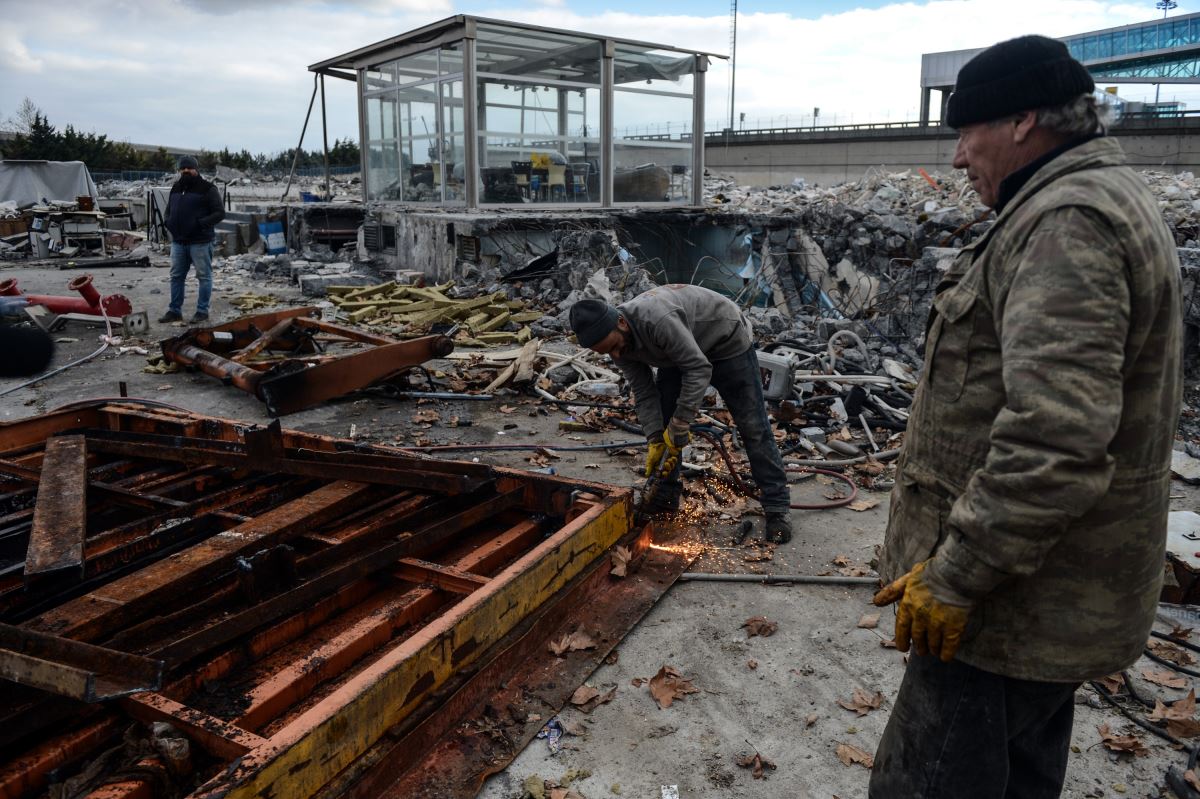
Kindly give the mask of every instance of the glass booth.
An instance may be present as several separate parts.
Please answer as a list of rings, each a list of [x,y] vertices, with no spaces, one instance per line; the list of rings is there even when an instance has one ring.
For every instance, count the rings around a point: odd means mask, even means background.
[[[314,72],[357,81],[365,199],[475,208],[525,206],[700,205],[703,168],[704,77],[710,54],[651,44],[466,16],[458,16],[309,67]]]

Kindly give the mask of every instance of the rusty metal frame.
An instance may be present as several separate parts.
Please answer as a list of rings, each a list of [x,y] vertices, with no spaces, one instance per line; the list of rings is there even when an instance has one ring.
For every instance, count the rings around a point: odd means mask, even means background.
[[[595,610],[607,594],[619,624],[605,638],[614,644],[671,580],[629,581],[610,592],[606,552],[618,541],[643,548],[647,537],[631,530],[630,490],[505,469],[418,459],[394,450],[271,427],[261,428],[180,412],[107,404],[0,426],[0,500],[11,495],[8,517],[28,525],[30,478],[43,467],[46,442],[65,434],[86,440],[88,488],[102,482],[120,491],[89,491],[84,580],[71,590],[35,585],[47,595],[18,602],[0,579],[0,611],[21,615],[20,629],[166,663],[167,677],[156,691],[130,694],[104,706],[85,706],[28,689],[0,702],[0,746],[23,753],[0,764],[0,797],[20,797],[43,791],[49,774],[82,762],[116,740],[130,719],[169,721],[215,762],[191,797],[311,796],[341,789],[353,794],[350,775],[371,783],[371,765],[386,757],[392,731],[456,727],[449,721],[480,706],[460,701],[442,710],[447,695],[480,697],[492,674],[513,673],[515,653],[528,651],[580,596]],[[164,545],[147,547],[131,565],[96,571],[91,565],[113,548],[167,535]],[[231,679],[243,698],[235,708],[207,707],[203,685]],[[135,777],[104,786],[104,797],[155,796],[154,785]],[[404,486],[403,471],[439,478]],[[287,470],[297,463],[320,465],[322,475]],[[164,526],[160,519],[173,512],[189,520]],[[38,739],[4,730],[45,730]],[[166,459],[162,448],[192,455]],[[73,716],[68,733],[54,732]]]
[[[283,416],[396,377],[405,371],[434,358],[445,357],[453,351],[453,342],[448,336],[434,335],[403,341],[320,320],[320,308],[310,306],[245,317],[214,327],[193,329],[161,343],[163,355],[170,362],[197,369],[252,394],[264,402],[271,416]],[[315,338],[316,334],[372,347],[338,355],[324,353]]]

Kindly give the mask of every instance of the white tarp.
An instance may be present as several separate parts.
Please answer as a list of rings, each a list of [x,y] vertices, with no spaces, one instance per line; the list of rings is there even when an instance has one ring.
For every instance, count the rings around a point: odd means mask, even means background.
[[[84,163],[79,161],[64,162],[43,161],[2,160],[0,164],[0,201],[12,200],[20,207],[51,201],[74,202],[77,197],[85,195],[98,197],[97,188]]]

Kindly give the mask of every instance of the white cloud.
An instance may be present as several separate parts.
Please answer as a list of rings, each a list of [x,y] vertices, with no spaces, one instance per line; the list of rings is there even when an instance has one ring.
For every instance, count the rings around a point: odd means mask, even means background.
[[[119,0],[106,3],[61,0],[48,6],[25,2],[7,5],[0,35],[0,118],[12,113],[25,95],[30,97],[58,124],[106,133],[117,139],[191,147],[278,150],[295,145],[314,82],[307,65],[443,18],[456,11],[449,0]],[[913,118],[919,102],[920,55],[925,52],[983,46],[1030,31],[1058,36],[1149,19],[1156,15],[1148,5],[1081,0],[938,0],[828,13],[814,20],[781,13],[747,13],[738,17],[737,110],[746,114],[746,126],[797,124],[818,105],[823,123]],[[575,0],[509,0],[513,8],[487,8],[485,15],[726,53],[729,33],[727,16],[645,15],[618,12],[580,13]],[[331,139],[358,136],[353,85],[332,79],[327,82]],[[716,60],[708,76],[707,117],[711,124],[725,124],[729,67]],[[1200,97],[1196,88],[1163,86],[1163,97]],[[305,146],[319,147],[320,119],[315,110]],[[1142,86],[1121,92],[1131,100],[1154,90]]]

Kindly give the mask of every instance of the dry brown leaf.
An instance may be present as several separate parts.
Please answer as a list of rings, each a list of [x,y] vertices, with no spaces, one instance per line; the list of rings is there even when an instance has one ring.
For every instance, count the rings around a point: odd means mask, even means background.
[[[1186,783],[1195,790],[1200,791],[1200,779],[1193,770],[1189,769],[1184,772],[1184,778]]]
[[[1139,757],[1150,754],[1140,739],[1133,735],[1126,735],[1122,736],[1112,733],[1107,723],[1097,727],[1104,747],[1114,752],[1127,752]]]
[[[1186,677],[1179,675],[1175,672],[1167,670],[1161,671],[1154,671],[1144,668],[1141,672],[1143,678],[1154,684],[1169,688],[1173,688],[1178,689],[1187,687],[1188,681]]]
[[[853,466],[852,470],[871,476],[877,476],[885,472],[886,466],[882,463],[868,455],[868,459],[865,463]]]
[[[519,409],[516,407],[507,405],[503,405],[498,409],[500,413],[506,414],[510,414],[514,413]]]
[[[818,719],[818,714],[814,713],[807,716],[804,721],[806,727],[810,727],[814,725]]]
[[[872,614],[865,614],[861,617],[856,626],[863,629],[874,629],[877,627],[880,617],[880,613],[874,613]]]
[[[589,685],[584,685],[575,691],[569,701],[584,713],[589,713],[600,704],[609,702],[615,697],[616,687],[602,693]]]
[[[778,624],[769,620],[762,616],[755,616],[746,620],[741,626],[747,630],[747,637],[761,636],[762,637],[769,637],[775,633],[778,628]]]
[[[1149,717],[1151,721],[1164,722],[1168,731],[1177,737],[1192,738],[1200,735],[1200,721],[1195,720],[1196,704],[1195,689],[1189,691],[1188,695],[1168,706],[1156,698],[1154,708]]]
[[[877,499],[871,498],[864,498],[850,503],[846,506],[851,510],[861,512],[867,511],[878,506],[881,502]]]
[[[548,647],[553,654],[560,657],[571,651],[592,649],[596,647],[596,641],[585,632],[578,630],[563,636],[559,640],[549,642]]]
[[[585,684],[577,689],[571,696],[569,701],[573,704],[579,706],[583,705],[600,695],[599,691],[593,687]]]
[[[865,716],[871,711],[880,707],[884,699],[883,693],[877,691],[870,694],[857,686],[852,693],[852,697],[848,700],[839,699],[838,704],[845,709],[855,711],[858,716]]]
[[[880,646],[883,648],[896,649],[896,643],[894,638],[888,639],[880,639]]]
[[[631,679],[631,683],[632,687],[636,688],[640,687],[647,682],[647,678],[636,677]]]
[[[747,660],[747,667],[752,670],[756,670],[758,667],[758,661],[754,659]]]
[[[1196,662],[1194,657],[1184,649],[1163,640],[1152,638],[1147,643],[1147,648],[1155,655],[1176,665],[1189,666]]]
[[[1119,672],[1114,674],[1104,677],[1097,681],[1111,694],[1117,694],[1125,685],[1124,675]]]
[[[413,423],[424,424],[431,424],[440,421],[440,414],[436,409],[428,408],[417,411],[413,413],[411,419]]]
[[[655,676],[649,680],[649,691],[661,709],[670,707],[674,700],[689,694],[699,693],[699,689],[692,684],[692,678],[685,678],[672,666],[664,665]]]
[[[1178,640],[1184,640],[1188,639],[1193,631],[1193,628],[1185,628],[1178,624],[1173,624],[1173,628],[1171,632],[1167,634],[1170,638]]]
[[[615,665],[619,660],[619,652],[616,650],[612,650],[606,655],[604,659],[604,663],[608,665]]]
[[[610,574],[616,577],[625,577],[627,574],[627,568],[632,554],[630,550],[623,546],[616,546],[611,553],[612,568]]]
[[[839,743],[836,749],[836,754],[839,760],[846,766],[857,764],[861,765],[868,769],[872,768],[874,763],[874,759],[873,755],[853,745],[844,743]]]
[[[773,762],[757,753],[751,754],[747,754],[739,756],[736,761],[737,765],[744,768],[753,768],[752,774],[754,779],[764,779],[766,775],[765,772],[771,770],[775,770],[776,766]]]

